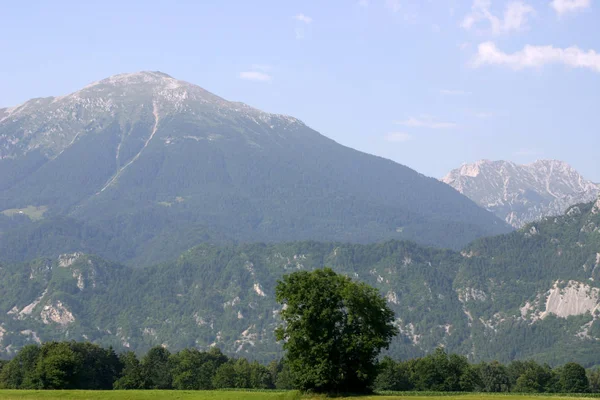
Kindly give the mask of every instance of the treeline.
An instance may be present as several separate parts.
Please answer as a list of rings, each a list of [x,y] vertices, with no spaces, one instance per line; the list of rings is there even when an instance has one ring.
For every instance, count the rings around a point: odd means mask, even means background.
[[[600,369],[588,372],[580,364],[568,363],[560,367],[552,368],[546,364],[540,364],[534,361],[514,361],[506,365],[496,362],[472,364],[463,356],[447,353],[439,347],[436,351],[424,357],[405,361],[396,361],[386,356],[379,364],[379,373],[375,382],[375,391],[430,391],[453,392],[509,392],[532,393],[577,393],[600,392]]]
[[[242,358],[236,359],[226,356],[217,347],[205,352],[194,349],[185,349],[176,353],[172,353],[160,346],[152,348],[140,359],[132,352],[117,354],[112,348],[106,349],[91,343],[67,342],[49,342],[42,345],[30,345],[23,347],[11,361],[0,361],[0,388],[9,389],[83,389],[88,390],[161,389],[200,390],[228,388],[253,389],[290,388],[288,376],[282,363],[274,361],[268,367]]]
[[[23,347],[11,361],[0,361],[0,389],[82,389],[91,390],[156,389],[205,390],[227,388],[252,389],[294,389],[289,371],[284,362],[275,360],[267,366],[241,358],[230,358],[216,348],[205,351],[186,349],[173,354],[163,347],[153,347],[140,359],[132,352],[117,354],[112,348],[106,349],[90,343],[68,342],[49,342],[42,345],[30,345]],[[377,391],[425,391],[571,393],[600,392],[600,370],[587,371],[581,366],[572,362],[556,368],[530,361],[515,361],[507,365],[496,362],[472,364],[463,356],[447,353],[441,348],[422,358],[399,361],[386,357],[379,363],[379,372],[373,388]]]

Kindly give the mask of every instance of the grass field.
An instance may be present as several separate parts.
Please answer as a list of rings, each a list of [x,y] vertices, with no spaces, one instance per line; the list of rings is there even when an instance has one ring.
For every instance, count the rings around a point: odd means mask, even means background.
[[[0,400],[105,400],[160,400],[164,399],[183,400],[235,400],[240,399],[257,400],[261,399],[272,400],[300,400],[323,399],[323,396],[301,395],[297,392],[257,391],[167,391],[150,390],[142,391],[41,391],[19,390],[0,390]],[[418,395],[412,394],[366,396],[360,397],[337,397],[338,400],[349,399],[372,400],[392,400],[413,399],[417,396],[419,400],[459,400],[484,400],[493,398],[507,400],[537,400],[541,397],[550,397],[554,399],[580,399],[584,396],[570,397],[563,396],[521,395],[488,395],[484,394],[438,395]]]

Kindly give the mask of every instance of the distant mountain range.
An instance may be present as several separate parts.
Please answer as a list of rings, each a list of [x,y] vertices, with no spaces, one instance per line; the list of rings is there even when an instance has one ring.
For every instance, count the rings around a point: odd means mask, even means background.
[[[145,351],[151,346],[162,345],[170,349],[218,346],[228,353],[243,355],[266,362],[281,355],[281,347],[274,341],[273,328],[279,324],[280,305],[274,299],[275,283],[283,274],[326,266],[378,288],[396,314],[396,323],[401,332],[390,348],[391,355],[402,358],[418,356],[443,345],[447,350],[467,355],[473,360],[504,361],[532,358],[555,365],[574,360],[588,367],[600,364],[600,203],[572,206],[565,215],[528,225],[522,230],[505,235],[478,240],[460,252],[421,247],[413,243],[395,241],[366,245],[312,242],[223,246],[201,245],[183,253],[178,259],[145,268],[126,267],[81,253],[72,253],[25,263],[0,265],[0,355],[9,356],[25,344],[51,340],[88,340],[122,349]]]
[[[142,72],[109,77],[66,96],[33,99],[19,106],[0,110],[0,258],[6,261],[20,261],[72,252],[94,253],[108,259],[135,265],[147,265],[171,259],[198,243],[278,242],[310,239],[367,243],[391,239],[405,239],[442,247],[459,248],[476,238],[510,231],[508,225],[446,185],[389,160],[356,151],[328,139],[293,117],[266,113],[241,103],[227,101],[197,86],[158,72]]]
[[[482,160],[472,164],[466,164],[450,172],[442,180],[483,207],[492,212],[516,228],[520,228],[526,223],[538,220],[544,217],[560,215],[569,207],[576,204],[589,202],[597,198],[600,193],[600,185],[585,179],[567,163],[554,160],[541,160],[525,166],[506,161],[496,161]]]

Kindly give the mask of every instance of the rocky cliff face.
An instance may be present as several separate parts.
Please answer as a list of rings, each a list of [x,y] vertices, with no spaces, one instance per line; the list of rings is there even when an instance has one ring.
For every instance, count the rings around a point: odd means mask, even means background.
[[[482,160],[472,164],[466,164],[446,175],[442,180],[483,207],[491,211],[514,227],[519,228],[525,224],[549,216],[560,215],[571,205],[593,201],[600,193],[600,185],[585,179],[567,163],[554,160],[542,160],[526,165],[519,165],[511,162]]]

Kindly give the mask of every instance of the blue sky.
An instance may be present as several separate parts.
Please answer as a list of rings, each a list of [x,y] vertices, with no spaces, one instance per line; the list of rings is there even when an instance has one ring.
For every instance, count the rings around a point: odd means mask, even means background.
[[[294,115],[325,135],[345,145],[400,162],[430,176],[440,177],[454,167],[483,158],[512,160],[521,163],[547,158],[566,160],[591,180],[600,182],[600,4],[600,0],[380,0],[126,1],[32,1],[2,2],[0,10],[0,107],[16,105],[30,98],[66,94],[89,83],[117,73],[156,69],[199,85],[227,99],[245,102],[266,111]]]

